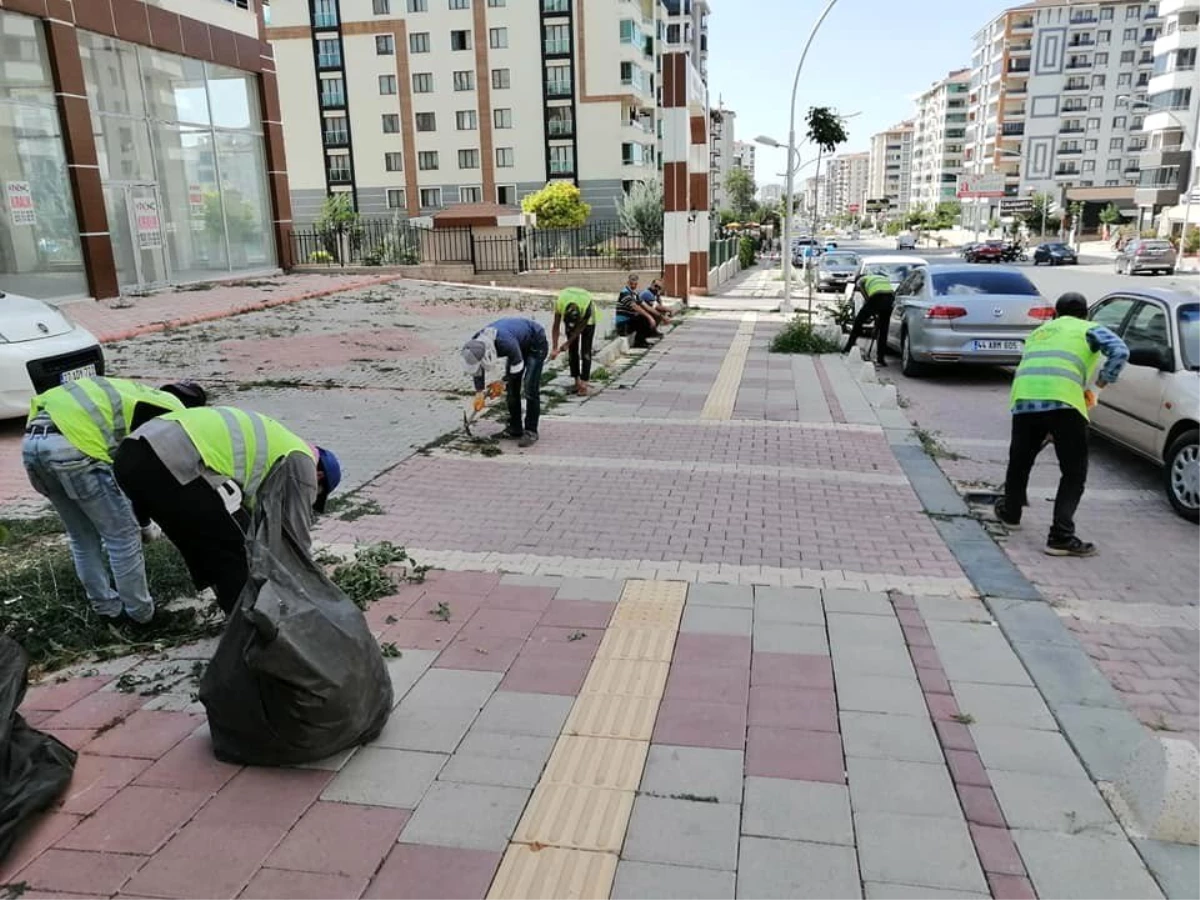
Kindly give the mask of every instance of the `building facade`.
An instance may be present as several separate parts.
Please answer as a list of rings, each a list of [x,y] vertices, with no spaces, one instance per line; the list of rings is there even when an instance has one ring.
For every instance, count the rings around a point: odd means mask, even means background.
[[[830,185],[827,203],[827,214],[833,216],[859,215],[863,212],[869,184],[870,160],[869,152],[842,154],[830,160],[825,173]]]
[[[703,81],[707,83],[708,37],[708,18],[710,11],[708,0],[661,0],[660,15],[660,39],[665,45],[664,52],[687,52],[692,63],[698,71]]]
[[[745,169],[753,181],[756,177],[756,167],[755,163],[756,153],[755,143],[735,140],[733,150],[733,167]]]
[[[869,199],[889,201],[889,214],[906,213],[909,207],[914,128],[913,121],[905,121],[872,136],[871,143],[867,192]]]
[[[729,207],[729,197],[725,187],[726,178],[734,166],[736,113],[732,110],[719,106],[710,110],[709,117],[710,124],[709,139],[711,209],[715,211]]]
[[[783,195],[784,186],[779,184],[767,184],[759,188],[759,199],[764,205],[779,204]]]
[[[621,195],[634,183],[654,177],[658,170],[656,125],[660,0],[615,3],[574,0],[275,0],[269,32],[281,75],[291,87],[282,98],[287,148],[295,157],[292,197],[297,221],[312,221],[328,193],[350,191],[361,214],[418,217],[458,203],[515,204],[553,179],[576,182],[597,218],[613,218]]]
[[[291,219],[274,63],[265,34],[260,0],[5,0],[0,6],[0,207],[0,284],[5,290],[45,299],[115,296],[124,291],[274,269],[291,264],[286,236]]]
[[[915,98],[915,112],[911,171],[910,204],[932,210],[940,203],[955,200],[966,135],[971,72],[968,68],[951,73]]]

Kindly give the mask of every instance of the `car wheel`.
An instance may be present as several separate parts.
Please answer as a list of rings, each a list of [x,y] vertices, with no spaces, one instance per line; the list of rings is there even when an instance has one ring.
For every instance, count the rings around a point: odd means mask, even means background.
[[[1200,430],[1193,429],[1180,435],[1166,451],[1164,473],[1167,496],[1174,510],[1182,517],[1193,522],[1200,521]]]
[[[1173,268],[1168,268],[1170,269],[1165,270],[1165,272],[1168,276],[1172,276],[1174,275],[1176,270]]]
[[[906,377],[916,378],[924,374],[925,368],[922,364],[913,359],[909,337],[906,329],[901,332],[900,344],[901,370]]]

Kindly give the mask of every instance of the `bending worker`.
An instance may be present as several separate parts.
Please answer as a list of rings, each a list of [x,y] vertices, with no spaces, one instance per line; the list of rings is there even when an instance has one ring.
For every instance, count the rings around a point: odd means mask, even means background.
[[[115,458],[114,473],[138,515],[151,517],[179,550],[198,589],[212,586],[221,609],[231,613],[249,576],[245,539],[260,490],[269,478],[287,478],[282,514],[289,531],[309,549],[312,512],[324,512],[327,497],[339,484],[342,475],[338,460],[330,451],[310,445],[276,421],[262,415],[224,406],[171,413],[143,425],[121,444]]]
[[[205,403],[205,391],[191,383],[169,384],[158,390],[125,379],[93,377],[51,388],[33,399],[22,447],[23,463],[32,486],[52,503],[64,523],[77,576],[95,613],[114,620],[123,614],[141,625],[152,619],[155,607],[148,586],[141,543],[156,536],[156,529],[148,518],[138,517],[114,479],[112,465],[119,444],[128,433],[156,416]]]
[[[516,439],[519,447],[529,447],[537,442],[540,413],[540,391],[542,370],[549,348],[544,328],[532,319],[514,317],[497,320],[477,333],[465,343],[461,351],[465,371],[472,376],[476,392],[474,406],[476,411],[482,410],[485,402],[484,392],[487,370],[496,366],[502,358],[505,365],[505,380],[509,424],[498,436],[503,439]],[[522,385],[525,397],[525,414],[523,425],[521,403]]]
[[[598,318],[594,300],[590,292],[579,288],[566,288],[559,293],[554,305],[554,317],[552,327],[550,360],[556,359],[564,345],[568,352],[570,372],[575,381],[574,392],[582,397],[588,394],[594,340]],[[566,336],[565,344],[559,345],[560,327],[565,324]]]
[[[1089,556],[1096,552],[1095,544],[1077,538],[1073,519],[1084,492],[1088,465],[1088,409],[1096,401],[1086,386],[1094,376],[1097,389],[1115,382],[1130,355],[1123,340],[1106,327],[1088,322],[1086,299],[1079,293],[1067,292],[1056,301],[1055,318],[1036,329],[1026,337],[1023,358],[1016,371],[1011,390],[1011,437],[1004,496],[996,502],[997,519],[1013,530],[1020,527],[1023,507],[1028,505],[1027,487],[1032,467],[1047,437],[1052,438],[1061,473],[1045,553],[1054,556]],[[1101,354],[1106,359],[1096,375]]]
[[[886,277],[876,274],[865,273],[857,279],[856,288],[864,296],[864,304],[855,317],[846,346],[842,353],[848,353],[851,347],[855,346],[858,337],[865,334],[867,320],[873,317],[875,321],[874,331],[875,339],[876,359],[878,366],[886,366],[885,360],[888,323],[892,314],[895,298],[894,288]]]

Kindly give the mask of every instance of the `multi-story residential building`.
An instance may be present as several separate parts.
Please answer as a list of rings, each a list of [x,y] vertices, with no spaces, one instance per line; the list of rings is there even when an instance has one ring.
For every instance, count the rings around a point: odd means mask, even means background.
[[[1196,158],[1200,145],[1200,85],[1196,77],[1197,55],[1200,45],[1200,0],[1161,0],[1158,10],[1164,21],[1162,33],[1153,44],[1154,61],[1148,86],[1148,104],[1144,126],[1149,135],[1149,143],[1140,158],[1140,178],[1134,195],[1139,211],[1139,225],[1147,229],[1157,222],[1161,234],[1169,233],[1182,226],[1185,212],[1189,213],[1189,225],[1200,224],[1200,161]],[[1192,202],[1186,202],[1188,192]]]
[[[914,125],[910,119],[872,136],[871,141],[867,195],[868,199],[879,200],[886,199],[889,203],[889,213],[905,213],[909,209]]]
[[[961,171],[968,112],[967,105],[971,74],[968,68],[951,73],[915,98],[916,110],[915,114],[911,173],[910,204],[932,210],[941,202],[955,200],[958,178]]]
[[[751,179],[755,179],[756,172],[755,161],[755,144],[751,142],[735,141],[733,147],[733,166],[747,171]]]
[[[830,160],[825,172],[830,188],[827,194],[825,210],[829,216],[838,216],[859,214],[863,211],[869,183],[870,159],[869,152],[842,154]]]
[[[796,227],[794,233],[807,231],[811,226],[818,224],[821,217],[828,215],[827,208],[827,177],[823,175],[807,177],[804,182],[804,188],[802,200],[802,212],[800,222]]]
[[[1097,204],[1116,203],[1121,209],[1132,209],[1139,172],[1138,154],[1146,147],[1144,104],[1154,61],[1153,45],[1162,27],[1157,2],[1121,0],[1041,0],[1002,12],[975,35],[972,60],[968,138],[964,154],[964,175],[975,177],[999,174],[999,187],[1008,196],[1046,193],[1062,207],[1076,200]],[[1000,200],[994,196],[964,200],[964,226],[984,226],[998,215]]]
[[[280,77],[290,86],[282,98],[284,134],[291,169],[294,217],[311,221],[329,192],[350,191],[363,214],[423,215],[456,203],[514,203],[552,180],[575,181],[597,218],[611,218],[625,189],[657,174],[655,121],[657,40],[660,0],[582,3],[577,0],[274,0],[270,32]]]
[[[707,81],[708,35],[708,17],[710,10],[708,0],[661,0],[660,17],[660,38],[668,51],[686,49],[690,51],[693,63],[703,78]]]
[[[290,264],[284,233],[289,223],[287,176],[279,133],[276,78],[263,31],[259,0],[80,0],[52,3],[5,0],[0,19],[0,287],[42,299],[107,298],[126,290],[275,269]]]
[[[710,191],[712,195],[712,211],[729,207],[729,197],[725,187],[727,177],[734,165],[736,113],[732,110],[719,106],[710,110],[710,131],[709,135],[710,153]]]
[[[781,200],[783,195],[784,186],[779,184],[768,184],[760,187],[759,192],[759,197],[761,202],[766,205],[778,204]]]

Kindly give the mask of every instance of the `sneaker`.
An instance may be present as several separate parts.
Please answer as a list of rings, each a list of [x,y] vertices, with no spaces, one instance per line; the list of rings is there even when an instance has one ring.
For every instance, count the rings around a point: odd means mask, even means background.
[[[538,440],[538,433],[531,431],[526,431],[518,441],[518,447],[523,448],[527,448],[533,446]]]
[[[136,614],[128,609],[124,609],[125,616],[134,623],[140,625],[148,624],[153,620],[155,612],[155,607],[152,602],[147,609],[139,609]]]
[[[519,440],[523,437],[523,432],[514,432],[511,428],[507,427],[496,435],[496,439],[505,440]]]
[[[1044,551],[1047,555],[1063,557],[1067,556],[1076,557],[1087,557],[1095,554],[1097,550],[1095,543],[1082,541],[1077,536],[1072,536],[1066,539],[1049,539]]]
[[[1009,515],[1003,498],[999,498],[995,503],[994,510],[997,519],[1010,530],[1018,530],[1022,527],[1019,520],[1012,520],[1011,516]]]

